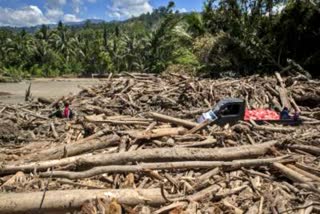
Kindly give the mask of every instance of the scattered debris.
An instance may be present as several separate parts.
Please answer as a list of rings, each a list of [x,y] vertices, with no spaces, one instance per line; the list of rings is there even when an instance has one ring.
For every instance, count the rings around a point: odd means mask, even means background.
[[[178,74],[166,74],[159,76],[152,74],[126,73],[112,77],[91,88],[84,88],[78,95],[63,97],[55,101],[43,98],[18,105],[0,105],[0,156],[1,163],[0,174],[0,213],[37,212],[41,203],[41,210],[45,212],[66,212],[74,210],[83,213],[198,213],[294,213],[319,211],[320,207],[320,150],[320,104],[314,102],[320,95],[320,81],[305,78],[283,77],[278,73],[273,77],[251,76],[237,80],[229,79],[199,79]],[[286,126],[274,124],[257,125],[254,121],[241,121],[234,125],[219,126],[209,123],[201,126],[195,121],[202,113],[210,110],[220,100],[227,97],[240,98],[245,100],[248,109],[272,108],[277,109],[287,106],[292,112],[298,109],[304,122],[301,126]],[[68,102],[76,112],[76,118],[72,120],[53,118],[49,118],[54,106],[60,102]]]

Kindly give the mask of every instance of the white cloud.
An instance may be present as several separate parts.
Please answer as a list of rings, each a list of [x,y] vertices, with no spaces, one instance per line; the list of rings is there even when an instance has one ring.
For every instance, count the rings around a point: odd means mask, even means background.
[[[138,16],[144,13],[151,12],[152,12],[153,9],[149,1],[150,0],[111,0],[111,4],[107,8],[107,13],[110,17],[115,18],[129,18],[134,16]]]
[[[27,26],[31,26],[43,24],[47,24],[51,23],[44,15],[40,9],[36,6],[30,5],[31,6],[24,7],[20,9],[18,9],[4,8],[0,7],[0,25],[3,26],[14,26],[18,27]]]
[[[0,7],[0,26],[14,26],[19,27],[32,26],[44,24],[54,24],[61,20],[65,22],[74,22],[83,21],[80,19],[78,14],[83,10],[87,10],[84,4],[84,2],[96,3],[96,0],[45,0],[44,9],[43,11],[37,6],[30,5],[25,7],[19,8],[14,8]],[[65,15],[64,8],[67,6],[71,6],[74,12]]]
[[[181,13],[185,13],[188,12],[186,8],[181,8],[177,10]]]
[[[76,22],[83,21],[79,18],[75,16],[77,15],[71,14],[65,14],[63,18],[63,21],[66,22]]]
[[[60,9],[47,9],[46,16],[49,20],[55,21],[59,20],[64,16],[64,12]]]

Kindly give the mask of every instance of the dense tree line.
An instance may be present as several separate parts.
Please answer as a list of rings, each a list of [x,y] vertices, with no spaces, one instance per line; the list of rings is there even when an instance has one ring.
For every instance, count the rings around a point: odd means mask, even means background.
[[[35,33],[27,33],[26,30],[15,31],[4,28],[0,28],[0,75],[23,76],[53,76],[69,74],[86,75],[93,73],[102,73],[128,71],[149,72],[162,72],[168,69],[174,69],[197,73],[203,75],[217,76],[222,75],[247,75],[255,73],[265,73],[283,69],[287,64],[287,60],[291,59],[298,63],[314,75],[319,76],[317,70],[320,65],[320,0],[291,0],[287,1],[277,0],[208,0],[204,3],[202,12],[196,13],[181,14],[174,10],[174,3],[170,2],[168,6],[159,8],[148,14],[122,22],[95,24],[88,22],[83,26],[79,27],[66,26],[60,22],[57,27],[51,28],[44,25]]]

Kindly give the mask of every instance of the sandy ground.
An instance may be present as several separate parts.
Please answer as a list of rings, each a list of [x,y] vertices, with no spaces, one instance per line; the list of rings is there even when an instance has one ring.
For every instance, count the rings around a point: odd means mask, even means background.
[[[0,102],[7,103],[11,103],[11,104],[24,102],[25,93],[28,87],[30,82],[32,82],[31,91],[32,96],[35,97],[60,98],[59,97],[73,93],[77,93],[82,90],[77,86],[89,86],[94,85],[102,81],[101,80],[95,79],[36,79],[29,81],[25,81],[18,83],[0,83]]]

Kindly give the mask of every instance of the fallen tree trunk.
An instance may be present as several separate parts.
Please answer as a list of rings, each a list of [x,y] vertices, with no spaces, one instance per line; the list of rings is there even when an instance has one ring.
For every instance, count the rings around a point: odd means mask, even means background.
[[[287,89],[285,88],[280,88],[278,90],[279,92],[279,96],[282,104],[282,108],[287,107],[289,109],[291,109],[291,106],[290,101],[288,95]]]
[[[301,150],[308,153],[318,156],[320,155],[320,148],[318,147],[305,145],[301,145],[295,144],[297,145],[288,145],[287,147],[290,149],[296,149]]]
[[[193,128],[197,126],[198,125],[197,123],[186,120],[181,119],[172,117],[165,115],[157,113],[152,112],[148,114],[151,115],[149,116],[157,120],[164,122],[173,123],[171,124],[180,125],[189,128]]]
[[[296,129],[295,128],[287,127],[277,127],[265,125],[254,125],[253,128],[257,130],[266,131],[278,132],[287,133],[296,131]]]
[[[308,166],[304,164],[298,163],[294,164],[297,165],[295,166],[303,170],[316,175],[319,176],[320,176],[320,169]]]
[[[193,134],[199,131],[200,131],[210,125],[213,121],[207,120],[205,120],[205,121],[200,124],[199,124],[190,130],[189,130],[187,134]]]
[[[131,165],[123,166],[125,165],[108,166],[96,167],[86,171],[76,172],[61,171],[45,172],[40,174],[41,177],[53,177],[73,179],[80,179],[87,178],[106,173],[122,173],[137,172],[147,170],[165,170],[188,169],[202,168],[209,169],[219,167],[225,168],[227,170],[234,170],[239,169],[242,167],[248,167],[263,166],[271,164],[275,162],[281,161],[287,158],[289,156],[282,156],[282,157],[262,159],[249,159],[245,160],[225,161],[204,161],[176,162],[154,163],[148,163],[137,165]]]
[[[51,167],[56,167],[71,164],[75,164],[79,166],[96,166],[118,164],[125,164],[131,162],[141,161],[143,162],[166,161],[190,161],[194,160],[201,161],[215,161],[219,160],[222,161],[242,159],[261,156],[265,154],[272,146],[276,145],[277,141],[269,141],[261,144],[241,146],[237,147],[213,149],[183,148],[171,148],[149,149],[125,152],[118,154],[103,154],[88,156],[82,156],[66,158],[59,160],[45,161],[26,164],[12,165],[5,165],[0,168],[0,174],[6,174],[15,173],[18,171],[31,171],[35,169],[40,170],[45,170]]]
[[[180,144],[179,144],[175,147],[199,147],[208,146],[212,145],[217,142],[217,140],[213,138],[209,138],[203,141],[197,142],[187,142]]]
[[[320,182],[320,177],[317,176],[313,174],[308,172],[296,167],[297,166],[291,165],[293,164],[289,164],[286,166],[297,172],[307,177],[312,179],[313,181]]]
[[[273,167],[278,170],[288,178],[293,181],[296,182],[302,183],[311,182],[312,180],[312,179],[301,174],[292,169],[291,169],[284,165],[280,163],[273,163]]]
[[[40,152],[36,154],[32,154],[32,156],[27,160],[34,161],[40,161],[57,159],[67,157],[69,156],[73,156],[100,149],[107,147],[115,143],[120,141],[120,137],[116,135],[112,135],[107,139],[93,141],[89,141],[85,143],[74,143],[60,146],[43,151]]]
[[[186,131],[186,129],[182,127],[177,127],[179,128],[171,128],[155,129],[150,131],[146,131],[134,133],[130,134],[131,137],[133,137],[138,140],[147,139],[157,138],[167,136],[171,136],[184,134]]]
[[[45,196],[41,211],[44,213],[51,212],[58,213],[56,212],[66,213],[66,212],[79,209],[87,200],[94,200],[98,198],[105,199],[108,201],[115,199],[121,204],[133,206],[140,204],[159,205],[166,203],[165,199],[162,197],[160,189],[124,189],[114,190],[107,189],[103,190],[77,190],[55,191],[48,191]],[[0,213],[37,213],[43,196],[43,192],[35,192],[31,193],[0,193]]]

